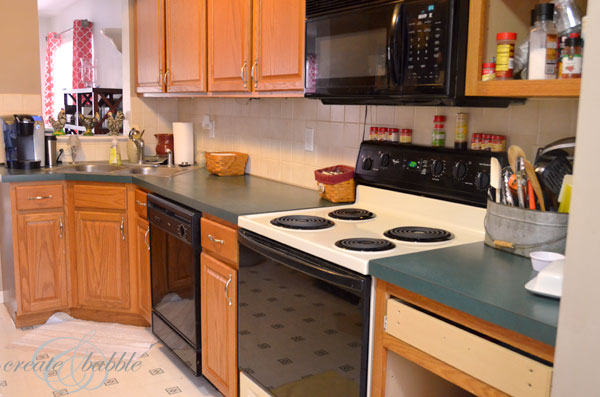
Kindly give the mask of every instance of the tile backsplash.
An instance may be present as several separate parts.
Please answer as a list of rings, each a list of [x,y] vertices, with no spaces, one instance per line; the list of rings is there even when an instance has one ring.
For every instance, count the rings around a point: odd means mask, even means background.
[[[578,105],[578,99],[557,99],[529,100],[525,105],[512,105],[506,109],[484,108],[358,106],[326,106],[319,101],[300,98],[273,99],[161,98],[132,98],[131,122],[146,129],[146,136],[151,137],[155,133],[170,132],[172,121],[193,122],[196,140],[196,160],[201,159],[202,151],[241,151],[250,155],[247,171],[251,174],[309,188],[316,188],[313,171],[318,168],[338,164],[355,165],[360,143],[372,125],[391,126],[413,129],[413,144],[430,145],[434,114],[445,114],[448,118],[446,125],[447,145],[452,146],[454,141],[455,115],[458,111],[469,113],[469,132],[486,132],[507,135],[508,144],[518,144],[533,158],[537,148],[557,139],[575,135]],[[306,128],[314,128],[314,152],[304,151],[304,132]],[[215,122],[215,138],[209,138],[208,131],[202,129],[202,115],[210,115]],[[154,143],[149,142],[147,146],[153,147]]]

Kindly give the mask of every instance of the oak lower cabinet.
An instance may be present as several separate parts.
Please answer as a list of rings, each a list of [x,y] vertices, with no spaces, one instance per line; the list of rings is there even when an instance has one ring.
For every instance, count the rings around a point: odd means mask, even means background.
[[[78,302],[81,307],[89,309],[112,310],[116,309],[125,310],[130,309],[129,270],[128,244],[127,237],[127,212],[101,212],[84,210],[75,212],[75,233],[77,249]]]
[[[53,310],[58,310],[68,307],[66,248],[64,227],[65,217],[64,212],[58,212],[30,213],[17,215],[17,226],[16,241],[18,262],[16,272],[18,279],[18,289],[20,290],[21,304],[18,311],[22,314],[28,314]]]
[[[237,244],[237,231],[235,227],[225,225],[217,220],[201,219],[202,244],[203,252],[201,256],[201,321],[202,343],[202,374],[225,396],[238,396],[237,320],[237,295],[238,291],[237,276],[238,257]]]

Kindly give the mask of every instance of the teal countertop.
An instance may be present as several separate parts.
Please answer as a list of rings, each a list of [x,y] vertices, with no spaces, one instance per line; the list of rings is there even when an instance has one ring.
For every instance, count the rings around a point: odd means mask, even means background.
[[[559,300],[533,295],[524,288],[525,284],[536,275],[529,259],[500,251],[486,246],[481,242],[370,261],[370,275],[456,309],[552,346],[555,346],[559,308]]]
[[[59,167],[50,173],[45,171],[37,170],[32,171],[12,170],[0,166],[0,179],[1,183],[61,180],[131,183],[195,209],[221,218],[236,224],[238,217],[242,215],[320,207],[338,205],[321,199],[316,191],[248,175],[241,176],[221,177],[212,175],[204,168],[191,171],[168,178],[152,176],[80,173],[62,173]]]

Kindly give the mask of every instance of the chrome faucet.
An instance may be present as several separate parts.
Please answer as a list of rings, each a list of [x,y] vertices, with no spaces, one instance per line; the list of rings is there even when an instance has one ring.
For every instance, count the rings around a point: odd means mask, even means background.
[[[77,135],[72,134],[69,137],[67,144],[69,146],[71,155],[71,163],[75,165],[77,150],[78,152],[78,147],[80,147],[81,143]]]
[[[140,165],[144,164],[144,142],[142,139],[143,132],[140,134],[138,130],[134,128],[129,132],[129,138],[134,144],[136,148],[137,156],[137,161]],[[137,137],[136,139],[136,135],[140,135]]]
[[[171,149],[167,148],[166,150],[168,157],[167,163],[167,167],[172,168],[174,167],[174,162],[173,153]]]
[[[71,157],[71,164],[75,164],[75,160],[77,151],[77,149],[75,145],[74,145],[70,147]]]

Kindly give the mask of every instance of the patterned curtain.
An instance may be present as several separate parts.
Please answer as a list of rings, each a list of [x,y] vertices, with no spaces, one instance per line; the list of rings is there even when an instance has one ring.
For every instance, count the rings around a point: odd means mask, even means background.
[[[54,110],[54,84],[55,80],[54,73],[54,61],[56,52],[62,43],[62,40],[60,36],[54,32],[50,32],[47,36],[47,41],[43,88],[43,115],[46,125],[50,126],[49,121],[49,116],[56,117]]]
[[[75,20],[73,31],[73,88],[75,89],[92,87],[94,79],[94,70],[93,27],[93,23],[86,20]]]

